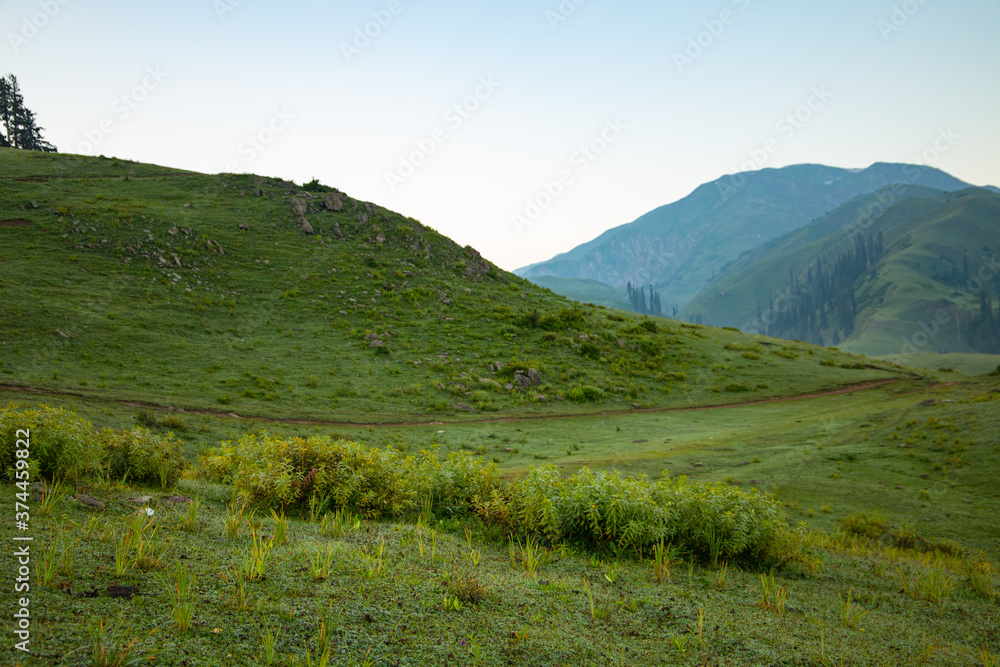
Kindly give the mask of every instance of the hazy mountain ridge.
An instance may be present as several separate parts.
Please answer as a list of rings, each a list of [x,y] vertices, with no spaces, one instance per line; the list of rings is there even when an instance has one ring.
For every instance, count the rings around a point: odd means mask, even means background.
[[[688,197],[654,210],[632,222],[609,230],[595,239],[547,261],[520,268],[515,273],[528,279],[545,276],[594,280],[623,289],[628,282],[639,285],[651,284],[659,291],[665,308],[684,304],[741,255],[818,219],[851,199],[895,183],[920,185],[950,192],[970,185],[935,168],[901,164],[877,163],[861,171],[808,164],[731,175],[697,187]]]

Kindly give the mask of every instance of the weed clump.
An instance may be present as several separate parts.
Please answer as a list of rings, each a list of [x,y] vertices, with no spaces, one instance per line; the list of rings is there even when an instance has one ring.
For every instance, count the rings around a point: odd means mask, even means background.
[[[0,413],[0,468],[12,478],[15,465],[15,450],[24,449],[16,444],[19,440],[24,441],[26,431],[30,437],[30,456],[27,460],[32,478],[63,479],[91,474],[100,470],[101,448],[94,436],[94,428],[89,422],[66,410],[43,405],[33,409],[19,409],[12,403]]]
[[[181,442],[172,432],[161,436],[141,427],[131,429],[119,430],[105,429],[98,434],[97,438],[100,442],[104,463],[104,468],[110,475],[121,478],[127,475],[129,479],[148,485],[159,484],[163,489],[173,485],[180,477],[186,465]]]

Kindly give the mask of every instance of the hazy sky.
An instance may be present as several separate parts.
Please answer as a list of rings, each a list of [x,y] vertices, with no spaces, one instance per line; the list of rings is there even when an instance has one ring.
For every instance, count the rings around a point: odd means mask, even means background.
[[[995,0],[785,0],[641,1],[577,0],[285,2],[259,0],[3,0],[0,4],[0,72],[17,74],[27,101],[60,151],[120,157],[206,172],[245,171],[304,182],[314,177],[357,197],[412,216],[508,269],[549,258],[730,172],[808,162],[859,168],[878,161],[926,161],[972,184],[1000,184],[1000,3]]]

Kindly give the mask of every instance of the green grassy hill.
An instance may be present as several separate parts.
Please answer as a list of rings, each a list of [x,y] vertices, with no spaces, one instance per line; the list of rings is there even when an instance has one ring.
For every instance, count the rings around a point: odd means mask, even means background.
[[[577,413],[674,404],[736,402],[890,377],[894,367],[863,368],[849,355],[811,346],[752,339],[741,334],[580,306],[494,267],[471,248],[463,248],[416,221],[321,186],[311,192],[290,182],[245,175],[204,175],[115,160],[1,150],[0,209],[0,382],[53,391],[227,413],[354,421],[407,421],[474,412]],[[542,383],[518,389],[515,374],[532,368],[539,370]]]
[[[839,328],[833,319],[817,334],[791,329],[786,335],[870,355],[908,354],[947,351],[965,353],[994,351],[988,335],[975,321],[981,316],[980,293],[995,303],[1000,292],[1000,271],[994,270],[995,254],[1000,245],[1000,195],[984,189],[973,189],[945,194],[924,188],[910,187],[892,194],[887,190],[849,202],[835,212],[746,256],[680,313],[689,318],[699,313],[707,323],[768,331],[765,315],[779,316],[794,309],[802,294],[790,286],[790,276],[801,284],[820,258],[829,267],[839,255],[851,249],[857,237],[849,233],[855,228],[865,236],[883,234],[884,253],[853,284],[856,313],[850,329]],[[874,219],[863,218],[862,213],[879,204],[879,198],[890,197],[895,203]],[[986,282],[977,280],[981,268]],[[948,322],[934,322],[939,316]]]

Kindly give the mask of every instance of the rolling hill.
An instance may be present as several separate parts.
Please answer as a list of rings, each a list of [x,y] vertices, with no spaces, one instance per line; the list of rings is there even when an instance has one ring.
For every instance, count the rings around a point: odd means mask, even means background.
[[[550,276],[598,281],[624,291],[626,284],[655,286],[667,312],[674,306],[683,306],[714,278],[745,253],[824,216],[851,199],[897,183],[949,191],[966,188],[970,185],[934,168],[900,164],[877,163],[861,171],[805,164],[727,176],[699,187],[687,197],[653,211],[628,224],[611,229],[595,239],[547,261],[518,269],[515,273],[532,280]]]
[[[841,347],[869,355],[912,354],[919,352],[999,352],[995,308],[1000,290],[1000,271],[996,266],[996,253],[1000,245],[1000,195],[981,188],[948,193],[916,187],[897,187],[853,200],[832,213],[747,255],[693,300],[681,315],[700,318],[708,322]]]
[[[463,248],[420,223],[314,182],[307,187],[246,174],[206,175],[111,159],[0,150],[0,384],[190,410],[359,422],[393,422],[478,413],[557,414],[696,403],[735,403],[758,397],[801,393],[891,376],[892,365],[865,366],[846,354],[799,344],[778,343],[733,332],[629,315],[595,306],[582,307],[493,266],[470,247]]]

